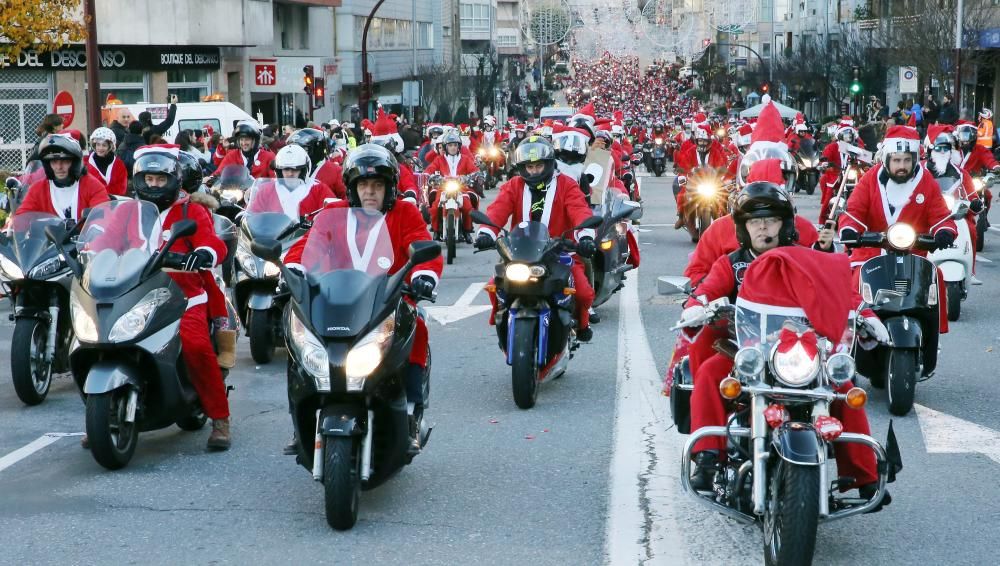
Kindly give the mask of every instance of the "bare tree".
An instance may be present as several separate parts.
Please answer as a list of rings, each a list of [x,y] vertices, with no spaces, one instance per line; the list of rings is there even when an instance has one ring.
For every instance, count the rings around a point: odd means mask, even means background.
[[[441,121],[450,122],[462,97],[457,95],[457,93],[465,92],[466,81],[459,68],[447,64],[420,69],[420,75],[424,78],[423,105],[424,115],[437,121],[440,117]]]

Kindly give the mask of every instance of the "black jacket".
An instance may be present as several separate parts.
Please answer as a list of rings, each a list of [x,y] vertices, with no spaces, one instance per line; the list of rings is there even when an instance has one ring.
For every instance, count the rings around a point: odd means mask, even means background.
[[[958,113],[953,104],[947,103],[940,107],[938,118],[938,122],[944,124],[955,124],[959,118]]]
[[[146,144],[150,143],[150,139],[154,134],[163,135],[174,124],[177,108],[176,104],[170,104],[166,118],[160,123],[154,125],[147,112],[140,113],[139,119],[144,124],[142,136]]]

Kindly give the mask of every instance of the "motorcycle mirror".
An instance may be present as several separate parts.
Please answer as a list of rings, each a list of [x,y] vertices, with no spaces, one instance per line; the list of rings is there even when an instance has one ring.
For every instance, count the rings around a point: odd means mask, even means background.
[[[681,276],[662,276],[657,278],[657,290],[659,295],[690,295],[692,291],[690,278]]]
[[[251,252],[258,257],[276,264],[281,264],[281,244],[273,239],[268,239],[263,238],[259,239],[254,239],[251,243]]]
[[[18,187],[19,183],[17,179],[13,177],[8,177],[5,182],[5,185],[7,189],[11,189],[11,190],[17,187]]]
[[[414,264],[418,264],[427,262],[437,258],[441,255],[441,247],[438,242],[428,241],[418,241],[413,243],[409,247],[409,260]]]
[[[61,249],[67,238],[67,232],[64,226],[60,224],[53,224],[45,227],[45,232],[46,238],[55,246]],[[59,254],[63,258],[75,277],[82,278],[82,267],[76,260],[66,253]],[[82,222],[78,224],[82,225]]]
[[[640,220],[643,216],[643,208],[641,204],[635,201],[629,200],[624,200],[623,205],[629,210],[629,214],[625,216],[631,220]]]
[[[177,239],[194,235],[197,229],[197,225],[195,221],[188,219],[182,220],[173,224],[171,228],[171,238],[176,240]]]
[[[592,216],[584,221],[573,229],[574,231],[579,230],[599,227],[603,222],[603,218],[600,216]]]
[[[488,216],[483,212],[479,210],[473,210],[471,213],[472,220],[478,224],[486,225],[492,227],[499,229],[503,228],[499,226],[496,226]]]

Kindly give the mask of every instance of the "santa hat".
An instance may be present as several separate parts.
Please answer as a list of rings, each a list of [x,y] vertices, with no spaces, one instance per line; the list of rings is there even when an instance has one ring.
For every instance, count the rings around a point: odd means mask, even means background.
[[[950,134],[954,132],[954,127],[948,124],[930,124],[927,129],[927,134],[925,142],[928,146],[933,146],[938,136],[944,133]]]
[[[751,124],[747,123],[739,127],[738,132],[738,137],[737,144],[741,146],[750,145],[752,141],[752,136],[753,128]]]
[[[857,305],[852,304],[852,272],[848,256],[844,254],[829,254],[801,246],[783,246],[766,252],[752,262],[746,272],[737,300],[737,305],[760,312],[776,311],[791,308],[801,308],[817,334],[838,343],[842,337],[852,310]]]
[[[175,158],[179,158],[180,150],[180,146],[175,144],[155,144],[151,145],[144,145],[135,150],[133,156],[135,160],[137,160],[144,155],[156,153],[172,155],[171,156]]]
[[[694,123],[698,125],[699,125],[703,124],[707,122],[707,117],[704,113],[700,112],[695,114],[694,119]]]
[[[854,127],[854,121],[852,117],[847,115],[841,116],[838,126],[841,127]]]
[[[784,127],[779,111],[773,103],[768,103],[761,111],[752,134],[750,151],[771,148],[779,149],[787,152],[788,148],[785,142]]]
[[[782,160],[775,158],[771,159],[763,159],[755,162],[751,165],[746,183],[763,182],[772,183],[781,186],[785,184],[784,172],[782,168]]]
[[[404,142],[399,134],[395,115],[391,114],[386,114],[380,106],[377,112],[377,118],[371,129],[373,142],[386,142],[390,140],[395,141],[396,152],[401,152],[404,146]]]
[[[804,124],[805,120],[804,116],[801,112],[797,112],[795,118],[794,123],[797,124]]]
[[[363,130],[367,130],[368,132],[372,132],[374,127],[374,124],[368,119],[366,118],[361,121],[361,127]]]
[[[887,155],[891,153],[906,152],[919,153],[920,147],[920,140],[919,135],[916,129],[912,127],[897,125],[889,128],[883,141],[879,147],[883,155]]]

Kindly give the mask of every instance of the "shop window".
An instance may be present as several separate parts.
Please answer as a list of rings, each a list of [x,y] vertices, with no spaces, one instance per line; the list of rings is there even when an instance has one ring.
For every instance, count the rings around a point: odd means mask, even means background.
[[[179,69],[167,71],[168,87],[168,93],[178,97],[178,102],[200,102],[202,98],[211,92],[211,74],[208,70],[188,69]]]

